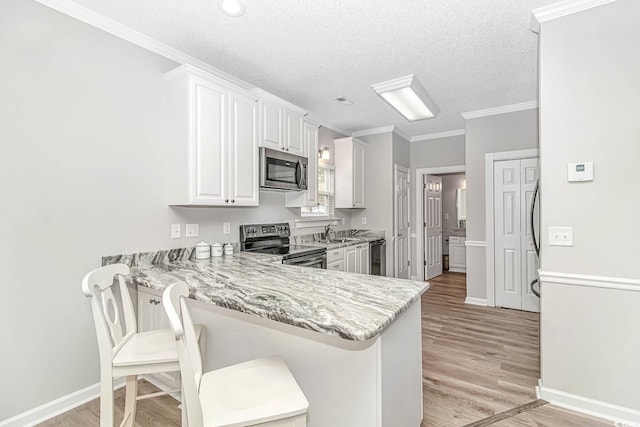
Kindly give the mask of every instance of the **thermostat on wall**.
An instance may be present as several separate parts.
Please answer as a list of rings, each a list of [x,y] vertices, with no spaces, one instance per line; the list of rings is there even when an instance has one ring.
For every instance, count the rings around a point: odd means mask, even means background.
[[[570,182],[593,181],[593,162],[585,162],[583,163],[572,163],[568,164],[568,181]]]

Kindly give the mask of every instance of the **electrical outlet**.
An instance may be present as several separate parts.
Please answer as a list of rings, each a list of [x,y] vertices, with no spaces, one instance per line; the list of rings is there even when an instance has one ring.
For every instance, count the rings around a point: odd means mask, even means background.
[[[181,238],[181,228],[180,224],[171,224],[171,238],[174,239]]]
[[[367,223],[367,219],[366,217],[362,217],[361,220],[362,225],[366,225]]]
[[[230,223],[226,222],[224,223],[223,224],[223,234],[227,235],[230,234]]]
[[[449,220],[449,215],[448,213],[444,213],[444,220]]]
[[[549,234],[549,246],[573,246],[573,232],[572,227],[566,227],[550,226],[548,230]]]
[[[185,235],[187,238],[192,237],[198,237],[199,233],[199,225],[197,224],[186,224]]]

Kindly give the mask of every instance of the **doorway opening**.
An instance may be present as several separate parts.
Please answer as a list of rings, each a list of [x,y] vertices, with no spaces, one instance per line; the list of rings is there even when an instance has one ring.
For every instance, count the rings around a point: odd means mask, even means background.
[[[416,218],[417,222],[415,243],[417,258],[416,279],[427,280],[440,275],[445,271],[459,272],[466,273],[466,178],[464,165],[430,168],[416,169]]]

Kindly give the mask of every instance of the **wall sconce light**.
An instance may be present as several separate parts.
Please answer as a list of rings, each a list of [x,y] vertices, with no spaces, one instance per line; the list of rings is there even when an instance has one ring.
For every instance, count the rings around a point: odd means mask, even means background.
[[[330,158],[330,151],[329,147],[324,147],[320,150],[319,151],[319,158],[325,160],[331,159]]]

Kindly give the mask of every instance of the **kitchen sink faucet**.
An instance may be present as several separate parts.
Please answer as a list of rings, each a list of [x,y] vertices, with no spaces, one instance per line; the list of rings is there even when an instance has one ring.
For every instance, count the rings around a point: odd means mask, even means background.
[[[328,243],[330,242],[329,234],[332,224],[327,224],[325,227],[325,232],[324,234],[325,242]]]

